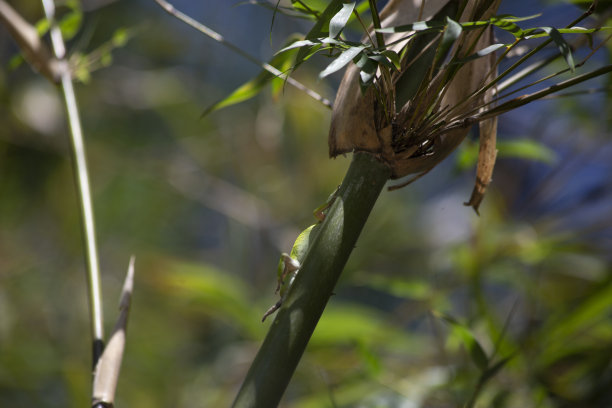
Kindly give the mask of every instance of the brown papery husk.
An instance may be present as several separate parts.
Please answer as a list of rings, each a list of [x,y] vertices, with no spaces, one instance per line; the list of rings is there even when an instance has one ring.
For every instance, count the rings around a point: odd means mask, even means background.
[[[456,126],[457,119],[470,112],[491,98],[491,92],[467,99],[473,93],[481,87],[491,73],[495,58],[491,56],[470,61],[461,67],[450,82],[441,87],[441,74],[421,85],[419,93],[403,107],[399,107],[393,125],[380,120],[382,108],[372,86],[363,96],[359,83],[359,69],[353,63],[348,67],[340,85],[333,108],[329,139],[329,152],[331,157],[356,151],[365,151],[375,154],[392,168],[391,179],[397,179],[413,174],[423,174],[428,172],[451,153],[465,138],[474,121],[465,121],[465,126]],[[382,27],[391,27],[429,19],[447,4],[449,0],[430,0],[421,5],[421,0],[392,0],[381,12]],[[492,35],[479,29],[461,33],[452,52],[461,57],[492,44]],[[475,0],[469,1],[461,16],[460,21],[490,18],[497,10],[500,0]],[[422,108],[423,103],[432,105],[442,92],[443,96],[435,105],[437,109],[442,111],[433,124],[419,128],[411,114],[418,110],[415,106]],[[485,189],[491,176],[486,171],[481,176]],[[496,150],[491,147],[489,136],[487,151],[481,154],[490,158],[490,152]],[[399,34],[394,34],[384,37],[387,42],[393,41]],[[452,129],[443,125],[455,123]],[[473,15],[479,10],[486,10],[478,15]],[[497,127],[490,123],[488,128]],[[475,47],[470,47],[476,41]]]

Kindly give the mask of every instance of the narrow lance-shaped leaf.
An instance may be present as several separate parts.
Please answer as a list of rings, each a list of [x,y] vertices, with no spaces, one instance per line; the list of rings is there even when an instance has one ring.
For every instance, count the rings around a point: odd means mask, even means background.
[[[542,30],[549,34],[550,38],[555,42],[560,52],[565,59],[571,71],[571,72],[575,72],[575,65],[569,44],[565,40],[558,30],[553,27],[542,27]]]
[[[498,158],[515,158],[526,160],[531,160],[541,162],[547,164],[553,164],[557,159],[555,152],[541,142],[530,139],[517,139],[506,141],[498,141],[497,145],[498,153]],[[479,145],[475,143],[471,144],[464,143],[460,149],[457,156],[456,165],[459,170],[465,170],[475,165],[478,158]]]
[[[329,26],[329,22],[341,9],[343,4],[342,0],[332,0],[318,18],[316,23],[306,36],[306,40],[313,40],[318,38],[327,37]],[[296,68],[304,61],[308,54],[308,49],[304,48],[301,48],[296,57],[294,67]]]
[[[493,44],[482,49],[464,58],[458,59],[453,62],[453,63],[462,65],[473,60],[486,56],[502,48],[507,47],[507,44],[496,43],[498,44]]]
[[[355,63],[360,70],[360,85],[362,93],[365,93],[367,89],[373,82],[375,78],[377,69],[378,67],[378,63],[363,52],[360,59]]]
[[[444,28],[445,24],[439,21],[420,21],[409,24],[392,27],[387,27],[378,29],[375,31],[382,33],[390,33],[413,32],[417,32],[430,30],[431,31],[435,30],[438,31]]]
[[[488,358],[482,347],[468,328],[460,323],[452,317],[438,312],[434,312],[438,317],[450,324],[454,335],[458,336],[461,339],[470,355],[472,360],[479,369],[484,370],[488,367]]]
[[[319,74],[319,78],[323,78],[341,69],[349,63],[362,52],[365,48],[365,46],[359,46],[355,47],[352,47],[345,51],[341,54]]]
[[[202,113],[201,118],[216,110],[243,102],[252,98],[262,91],[263,88],[274,79],[278,77],[269,72],[264,70],[254,78],[239,87],[226,97],[216,102],[210,106]],[[296,52],[294,49],[292,52],[278,54],[273,57],[269,64],[281,70],[291,61]]]
[[[462,28],[460,24],[451,19],[452,18],[446,17],[447,25],[437,50],[436,53],[435,65],[437,65],[445,58],[449,51],[461,34]]]
[[[319,38],[321,39],[305,40],[296,41],[285,47],[276,52],[276,54],[280,54],[287,51],[298,48],[308,47],[325,44],[331,44],[336,45],[347,44],[347,42],[343,42],[330,38]]]
[[[329,37],[335,38],[341,33],[348,21],[355,7],[356,2],[352,2],[343,4],[342,9],[330,20],[329,27]]]

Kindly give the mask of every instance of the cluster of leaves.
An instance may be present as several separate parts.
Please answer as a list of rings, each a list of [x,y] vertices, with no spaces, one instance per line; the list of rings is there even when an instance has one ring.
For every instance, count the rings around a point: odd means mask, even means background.
[[[547,38],[545,42],[539,44],[509,68],[471,96],[476,96],[493,87],[498,86],[498,94],[492,104],[520,90],[500,96],[500,92],[528,75],[533,74],[534,70],[521,71],[510,80],[500,84],[501,80],[517,70],[528,58],[536,54],[552,41],[557,45],[558,53],[546,61],[549,63],[562,56],[569,67],[551,76],[547,79],[575,69],[587,60],[576,64],[572,54],[572,46],[563,36],[568,35],[586,35],[589,45],[593,49],[593,34],[608,27],[584,28],[576,25],[593,11],[588,11],[564,28],[556,28],[548,26],[522,28],[518,23],[536,18],[540,15],[521,17],[510,15],[499,15],[480,21],[458,22],[447,16],[429,21],[421,21],[395,27],[381,27],[376,5],[374,1],[346,2],[335,0],[328,3],[316,1],[291,1],[291,7],[267,2],[256,2],[274,10],[274,15],[279,12],[289,15],[313,19],[315,24],[302,40],[293,40],[278,51],[270,64],[286,72],[294,70],[315,54],[320,53],[334,60],[319,73],[319,78],[324,78],[346,67],[349,63],[354,62],[360,70],[359,81],[363,92],[373,85],[379,85],[379,91],[396,92],[395,104],[400,108],[408,101],[404,88],[414,87],[402,83],[400,71],[413,64],[430,48],[434,48],[435,52],[430,53],[432,70],[429,75],[430,80],[439,70],[445,70],[445,83],[449,82],[462,65],[500,50],[504,50],[497,60],[496,66],[513,51],[520,54],[518,46],[529,40]],[[496,43],[475,51],[472,44],[467,45],[468,53],[455,52],[450,60],[445,61],[463,32],[482,29],[489,25],[511,35],[514,41],[507,43]],[[274,77],[263,73],[210,108],[206,112],[241,102],[256,95]],[[343,33],[348,26],[357,21],[365,41],[354,41],[347,39]],[[496,115],[518,106],[515,102],[495,111]],[[401,34],[391,42],[386,43],[382,34]],[[393,73],[396,77],[395,91],[389,78]],[[371,20],[374,29],[368,28]],[[539,70],[546,64],[541,64]]]

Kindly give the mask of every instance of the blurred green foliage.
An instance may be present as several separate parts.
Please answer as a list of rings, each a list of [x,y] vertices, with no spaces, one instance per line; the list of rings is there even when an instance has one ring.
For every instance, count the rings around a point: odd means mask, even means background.
[[[463,204],[471,189],[473,170],[464,170],[471,157],[465,151],[406,189],[382,195],[285,396],[283,407],[460,407],[471,401],[482,407],[609,407],[612,396],[612,283],[610,250],[612,243],[612,183],[608,180],[611,158],[605,118],[608,94],[577,99],[592,110],[550,102],[537,104],[502,118],[500,138],[511,154],[544,162],[502,158],[479,218]],[[82,27],[70,44],[72,52],[87,55],[109,41],[122,48],[112,49],[113,65],[92,74],[89,83],[77,87],[87,144],[102,265],[106,320],[111,328],[129,255],[136,254],[136,286],[116,406],[206,407],[229,406],[268,326],[259,322],[262,314],[274,300],[275,268],[279,252],[288,250],[298,231],[313,222],[311,213],[341,181],[349,159],[327,160],[328,110],[288,86],[274,98],[265,92],[253,100],[198,119],[203,109],[258,72],[253,67],[172,20],[150,2],[113,2],[102,8],[84,10]],[[57,91],[24,65],[9,70],[9,61],[18,51],[4,31],[0,31],[0,330],[0,406],[77,407],[88,405],[91,369],[82,241],[62,106]],[[221,1],[185,6],[187,10],[219,29],[228,14],[241,30],[223,33],[270,58],[269,11],[249,6],[233,8]],[[296,75],[326,96],[334,95],[330,85],[315,80],[317,69],[304,65]],[[296,30],[295,21],[278,15],[273,35],[280,38]],[[38,21],[41,12],[32,4],[15,4],[29,21]],[[125,28],[139,30],[127,43],[121,39]]]

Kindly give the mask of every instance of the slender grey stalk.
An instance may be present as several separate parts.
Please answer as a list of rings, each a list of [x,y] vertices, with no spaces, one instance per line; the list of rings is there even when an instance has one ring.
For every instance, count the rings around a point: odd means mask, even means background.
[[[103,330],[103,321],[102,302],[99,267],[94,224],[94,218],[84,144],[76,99],[72,82],[71,73],[65,58],[66,52],[61,32],[54,20],[55,9],[53,0],[42,0],[43,7],[47,18],[51,24],[50,33],[53,51],[61,67],[60,83],[63,93],[71,135],[71,151],[80,206],[80,210],[86,251],[87,277],[91,327],[91,332],[93,340],[93,365],[95,366],[102,352],[104,335]]]
[[[261,61],[243,50],[234,44],[228,41],[220,34],[211,29],[178,10],[171,4],[164,0],[155,0],[166,12],[175,17],[231,50],[241,56],[264,69],[268,72],[278,77],[287,81],[287,83],[304,92],[311,97],[329,108],[332,108],[332,102],[317,93],[298,81],[269,64]]]

